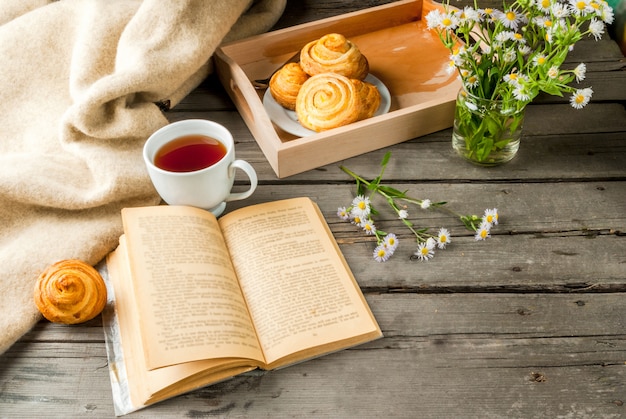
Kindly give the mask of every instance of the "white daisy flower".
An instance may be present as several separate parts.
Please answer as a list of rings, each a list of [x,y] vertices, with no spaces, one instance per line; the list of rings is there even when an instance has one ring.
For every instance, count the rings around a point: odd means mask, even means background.
[[[604,33],[605,27],[604,23],[594,18],[590,21],[588,30],[591,35],[593,35],[595,40],[597,40],[601,39]]]
[[[509,10],[505,12],[498,12],[495,17],[507,28],[517,30],[519,25],[522,21],[522,17],[518,13],[513,10]]]
[[[569,0],[569,4],[571,12],[575,16],[584,16],[590,13],[595,11],[590,5],[588,0]]]
[[[530,93],[524,85],[518,84],[517,84],[513,90],[512,92],[515,98],[520,101],[529,101],[531,100]]]
[[[473,88],[478,86],[479,84],[479,78],[474,74],[472,74],[468,72],[464,78],[463,79],[463,80],[467,86]]]
[[[497,208],[492,208],[494,209],[486,209],[483,216],[483,220],[492,225],[497,225],[498,223],[499,217],[498,213]]]
[[[393,251],[397,248],[398,244],[398,240],[395,234],[393,233],[389,233],[384,237],[383,241],[383,245],[389,249]]]
[[[576,81],[579,82],[585,79],[586,73],[586,66],[584,63],[580,63],[573,71],[574,74],[576,78]]]
[[[570,105],[576,109],[580,109],[587,105],[589,102],[593,92],[591,88],[586,88],[582,89],[577,89],[574,93],[570,98]]]
[[[538,8],[545,13],[545,12],[549,12],[552,2],[551,0],[537,0],[535,3]]]
[[[419,260],[423,261],[427,261],[432,258],[434,257],[434,249],[427,246],[427,243],[423,242],[418,245],[418,249],[417,250],[414,254]]]
[[[540,54],[535,55],[532,60],[535,65],[537,66],[541,66],[545,64],[547,60],[546,56],[544,54],[538,53]]]
[[[516,61],[517,59],[517,52],[513,49],[509,49],[504,53],[503,57],[503,61],[507,63],[511,63]]]
[[[434,9],[426,15],[427,28],[430,29],[435,29],[439,27],[443,18],[443,14],[440,10],[436,9]]]
[[[551,6],[550,10],[551,10],[552,15],[559,19],[567,17],[570,15],[570,9],[565,4],[557,2],[554,2]]]
[[[352,204],[352,213],[360,216],[364,218],[365,217],[370,214],[371,210],[369,197],[361,195],[358,195],[353,199]]]
[[[394,251],[394,249],[385,246],[381,244],[381,245],[377,246],[374,251],[373,254],[373,258],[378,262],[384,262],[388,260],[392,255]]]
[[[438,248],[443,249],[447,246],[447,244],[451,243],[451,239],[448,229],[441,227],[438,233],[437,240],[437,244]]]
[[[337,215],[340,219],[345,221],[349,220],[350,216],[350,215],[346,207],[339,207],[337,211]]]
[[[357,226],[362,227],[364,220],[363,218],[358,215],[351,213],[351,223]]]
[[[421,201],[420,206],[423,209],[427,209],[431,206],[431,202],[430,199],[425,199]]]
[[[549,78],[554,79],[556,79],[559,75],[560,72],[559,71],[558,67],[554,66],[551,66],[547,73]]]
[[[371,219],[369,219],[364,221],[361,225],[363,229],[367,235],[374,235],[376,231],[376,227]]]
[[[512,72],[510,73],[505,75],[503,78],[504,81],[513,86],[517,86],[519,83],[519,77],[518,73]]]
[[[490,237],[490,232],[491,224],[490,224],[486,222],[484,220],[476,231],[475,236],[474,236],[476,241],[484,240]]]
[[[597,16],[605,23],[610,26],[614,21],[614,12],[612,8],[605,2],[603,2],[601,8],[597,11],[596,12]]]
[[[476,23],[481,21],[482,17],[480,12],[472,7],[466,6],[463,10],[462,15],[464,20],[468,22]]]

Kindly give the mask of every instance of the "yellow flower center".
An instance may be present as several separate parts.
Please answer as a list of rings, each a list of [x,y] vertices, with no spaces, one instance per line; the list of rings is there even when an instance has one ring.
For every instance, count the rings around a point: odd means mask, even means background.
[[[391,246],[393,246],[395,243],[395,239],[391,238],[388,240],[388,244]]]
[[[585,99],[585,97],[581,94],[579,94],[575,96],[575,102],[578,104],[580,104],[584,103]]]
[[[377,256],[381,257],[381,258],[385,256],[385,250],[381,248],[381,249],[378,250],[377,255]]]
[[[542,0],[541,2],[541,6],[544,8],[549,8],[550,6],[550,0]]]
[[[359,209],[364,210],[366,209],[366,205],[365,202],[362,201],[358,203],[358,205]]]
[[[516,17],[516,14],[512,11],[508,11],[505,16],[506,16],[506,19],[510,21],[514,21]]]
[[[546,58],[542,56],[540,56],[539,58],[538,56],[537,63],[541,65],[546,63]]]
[[[494,218],[493,217],[492,215],[488,215],[486,218],[486,219],[489,223],[493,223]]]
[[[550,20],[546,20],[544,23],[544,26],[549,27],[551,27],[553,24],[554,23]]]
[[[450,26],[452,23],[451,19],[450,19],[446,17],[442,21],[442,25],[446,27]]]
[[[576,4],[576,8],[579,10],[584,10],[586,7],[586,3],[583,1],[578,1]]]
[[[488,233],[486,229],[483,229],[482,231],[481,229],[480,236],[483,240],[484,239],[487,237]]]
[[[443,235],[441,235],[440,238],[439,237],[441,243],[446,243],[447,241],[447,236]]]

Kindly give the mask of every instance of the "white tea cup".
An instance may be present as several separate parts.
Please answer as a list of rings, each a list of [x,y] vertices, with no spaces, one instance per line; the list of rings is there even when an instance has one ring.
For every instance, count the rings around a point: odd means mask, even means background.
[[[255,170],[249,163],[243,160],[235,159],[234,141],[230,132],[223,126],[213,121],[197,119],[190,119],[171,123],[154,132],[145,143],[143,150],[143,156],[152,183],[163,200],[170,205],[187,205],[206,209],[218,216],[224,211],[227,202],[244,199],[250,196],[256,188],[258,182]],[[246,173],[250,181],[250,188],[243,192],[234,193],[231,191],[234,183],[236,168]],[[214,162],[209,159],[218,160]]]

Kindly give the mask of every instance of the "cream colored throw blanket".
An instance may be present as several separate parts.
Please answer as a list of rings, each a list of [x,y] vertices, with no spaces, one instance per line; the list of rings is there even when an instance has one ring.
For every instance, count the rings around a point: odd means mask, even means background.
[[[50,264],[61,259],[76,258],[94,265],[116,246],[121,230],[120,211],[122,207],[157,204],[159,199],[150,182],[142,160],[141,150],[146,137],[168,122],[155,102],[169,100],[173,106],[205,78],[210,70],[209,59],[220,42],[245,37],[268,30],[277,21],[284,9],[286,0],[65,0],[3,0],[0,4],[0,226],[0,353],[5,351],[40,319],[32,294],[37,275]]]

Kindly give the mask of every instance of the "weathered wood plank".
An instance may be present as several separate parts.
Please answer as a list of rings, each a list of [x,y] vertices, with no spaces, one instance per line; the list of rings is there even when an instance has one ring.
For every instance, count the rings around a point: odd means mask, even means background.
[[[453,153],[451,146],[451,129],[445,130],[402,143],[393,147],[364,154],[342,162],[332,163],[317,169],[278,180],[281,184],[305,181],[340,181],[347,178],[337,167],[343,163],[358,173],[372,177],[377,176],[378,164],[386,151],[393,150],[392,162],[387,173],[389,179],[440,181],[444,179],[462,181],[507,180],[511,181],[541,179],[548,181],[560,181],[566,179],[623,179],[626,172],[626,144],[623,133],[626,129],[626,110],[623,106],[613,103],[592,104],[582,111],[573,110],[569,105],[533,105],[529,107],[519,154],[513,161],[504,166],[488,169],[480,168],[464,162]],[[238,113],[205,111],[201,112],[177,112],[169,115],[171,120],[191,118],[207,118],[223,124],[232,132],[237,144],[237,155],[253,164],[258,173],[261,182],[274,182],[278,179]]]
[[[393,185],[419,199],[429,198],[434,202],[447,201],[450,208],[461,213],[481,215],[485,208],[498,208],[501,217],[499,225],[492,231],[493,239],[475,243],[472,233],[464,229],[454,217],[444,213],[411,209],[410,218],[418,227],[429,228],[433,233],[443,226],[451,231],[453,242],[446,251],[438,251],[434,259],[426,263],[408,260],[416,249],[414,239],[381,199],[373,201],[381,213],[376,220],[379,229],[398,234],[401,245],[392,259],[379,265],[372,258],[375,240],[347,222],[340,221],[336,215],[337,207],[350,204],[355,192],[354,185],[333,185],[332,190],[322,185],[303,185],[260,186],[252,200],[267,201],[297,196],[303,192],[318,202],[356,276],[364,287],[422,292],[441,292],[477,290],[516,291],[546,290],[567,292],[625,290],[624,267],[626,263],[626,203],[626,182],[585,182],[581,183],[544,183],[524,184],[514,183],[454,184],[422,183]],[[247,203],[233,203],[226,208],[230,211]]]
[[[428,295],[369,295],[367,299],[387,337],[371,343],[277,371],[252,373],[159,404],[129,416],[141,418],[249,416],[260,417],[408,417],[415,414],[419,417],[552,417],[572,415],[578,417],[616,417],[623,415],[626,386],[626,333],[622,314],[626,308],[626,300],[622,294],[568,295],[518,295],[484,294]],[[21,341],[0,358],[0,410],[2,417],[113,417],[113,411],[103,343],[57,342],[58,334],[51,334],[52,340],[42,340],[48,327],[59,333],[60,325],[41,326],[36,339]],[[385,390],[393,388],[411,389],[411,398],[404,393]]]

